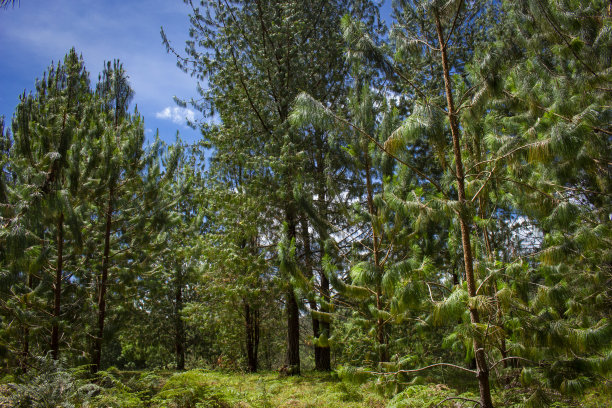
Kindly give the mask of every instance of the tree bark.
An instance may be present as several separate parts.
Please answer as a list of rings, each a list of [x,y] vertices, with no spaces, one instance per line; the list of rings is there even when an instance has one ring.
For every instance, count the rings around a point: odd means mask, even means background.
[[[54,298],[53,321],[51,337],[51,350],[53,359],[57,360],[59,356],[59,323],[61,311],[61,300],[63,271],[63,245],[64,241],[63,230],[64,215],[62,211],[59,216],[57,224],[57,257],[56,272],[54,284]]]
[[[258,350],[260,333],[259,312],[256,308],[252,307],[246,299],[243,299],[244,309],[247,356],[247,368],[249,372],[254,373],[258,371]]]
[[[320,347],[319,364],[318,370],[323,371],[331,371],[331,349],[329,345],[326,347]],[[322,270],[320,275],[321,281],[321,294],[325,302],[330,302],[330,285],[329,281]],[[320,323],[320,335],[325,335],[329,339],[331,330],[329,321],[322,320]],[[329,313],[329,307],[322,303],[321,308],[321,312]]]
[[[316,140],[317,146],[316,175],[317,173],[316,188],[319,215],[322,219],[324,225],[327,225],[327,210],[328,212],[326,197],[325,168],[325,157],[324,150],[325,142],[322,136],[317,134]],[[325,240],[327,236],[327,230],[319,231],[320,268],[319,272],[320,284],[320,294],[322,299],[320,310],[325,313],[329,313],[330,291],[330,283],[323,269],[323,258],[325,254]],[[320,371],[331,371],[331,349],[329,345],[325,347],[319,347],[319,354],[316,363],[316,369]],[[325,335],[329,340],[330,334],[331,326],[329,321],[319,320],[319,335]]]
[[[453,145],[453,151],[456,167],[456,174],[458,197],[461,207],[458,214],[460,225],[466,279],[469,297],[476,297],[476,291],[470,235],[470,222],[465,213],[466,201],[464,179],[464,171],[462,161],[460,141],[460,131],[452,93],[450,74],[447,52],[447,44],[444,39],[440,18],[438,13],[434,11],[436,29],[441,56],[447,107]],[[481,408],[492,408],[493,406],[490,390],[489,371],[485,356],[485,347],[477,333],[473,340],[473,345],[477,367],[477,377],[479,384]],[[470,317],[472,325],[480,323],[479,311],[474,307],[469,307]]]
[[[379,255],[380,242],[374,219],[377,215],[377,213],[373,199],[373,190],[370,155],[366,144],[365,155],[366,189],[368,209],[371,219],[371,224],[373,239],[373,249],[374,265],[378,274],[382,274],[382,268]],[[385,321],[380,316],[376,320],[376,337],[378,344],[378,350],[379,362],[383,362],[388,361],[388,356]],[[383,307],[382,290],[380,282],[376,283],[376,304],[377,310],[382,310]]]
[[[96,372],[100,369],[103,341],[106,306],[106,295],[109,265],[110,243],[110,237],[111,233],[114,192],[112,186],[109,190],[108,203],[106,215],[105,238],[101,278],[99,286],[98,311],[98,331],[95,340],[92,367],[92,372]]]
[[[287,289],[286,297],[287,319],[287,364],[289,368],[288,374],[293,375],[300,375],[300,365],[299,342],[300,338],[299,323],[299,308],[292,285],[289,282]],[[296,239],[296,216],[294,207],[291,202],[286,211],[286,219],[288,227],[287,234],[290,243]]]
[[[183,300],[181,272],[177,272],[178,276],[175,282],[175,309],[174,313],[175,321],[175,348],[176,370],[185,370],[185,334],[184,323],[181,317],[181,313],[183,306]]]
[[[303,214],[300,220],[302,234],[302,238],[304,250],[304,256],[305,274],[308,279],[312,279],[314,275],[313,273],[312,260],[312,253],[310,241],[310,234],[308,230],[308,223],[305,215]],[[322,370],[321,363],[322,347],[316,344],[316,341],[320,335],[320,321],[316,318],[314,314],[311,313],[313,333],[313,338],[315,339],[314,350],[315,370]],[[308,297],[309,306],[312,311],[317,311],[318,307],[313,293]]]
[[[23,330],[23,341],[22,354],[20,363],[20,367],[21,371],[25,373],[27,371],[28,365],[27,361],[29,357],[29,340],[30,330],[28,324],[26,324]],[[33,274],[28,272],[27,286],[30,291],[34,290],[33,289]],[[29,302],[27,296],[26,298],[25,305],[26,309],[29,309]]]

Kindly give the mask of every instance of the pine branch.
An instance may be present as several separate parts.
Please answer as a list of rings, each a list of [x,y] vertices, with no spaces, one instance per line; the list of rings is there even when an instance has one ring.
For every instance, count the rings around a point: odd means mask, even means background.
[[[490,368],[490,369],[494,369],[497,365],[506,361],[513,360],[519,360],[528,362],[535,365],[537,363],[531,360],[521,357],[512,356],[510,357],[502,358],[502,359],[494,363]]]
[[[576,124],[573,119],[559,114],[541,105],[534,103],[533,105],[537,107],[543,111],[551,114],[564,120],[569,123]],[[612,131],[607,130],[599,127],[594,126],[584,123],[585,126],[589,127],[594,130],[604,133],[608,135],[612,135]],[[508,96],[516,99],[524,103],[530,104],[529,102],[509,92],[504,90],[503,92]]]
[[[332,118],[336,121],[341,123],[347,126],[373,142],[379,149],[398,162],[402,164],[426,180],[438,190],[446,198],[448,198],[447,194],[437,182],[412,165],[393,154],[378,141],[367,132],[352,123],[346,119],[339,116],[326,107],[320,102],[316,100],[306,93],[303,93],[298,96],[298,102],[306,102],[316,107],[316,108]]]
[[[370,374],[386,376],[395,375],[402,373],[411,373],[420,372],[432,368],[442,366],[454,368],[460,370],[474,374],[478,373],[474,370],[469,369],[460,366],[448,363],[438,363],[417,369],[407,370],[398,370],[394,372],[380,372],[366,371],[366,373]]]
[[[503,180],[511,182],[522,186],[537,192],[545,196],[550,199],[553,203],[558,203],[560,200],[557,199],[553,196],[539,189],[538,188],[523,182],[516,180],[508,178],[501,178],[501,180]]]
[[[463,4],[463,0],[460,0],[456,11],[455,16],[446,40],[441,48],[446,48],[454,30],[460,14],[461,8]]]
[[[471,200],[472,204],[484,189],[485,187],[492,178],[495,172],[497,163],[495,165],[491,171],[490,170],[489,175],[483,184],[475,194]]]
[[[561,32],[560,30],[552,19],[545,7],[542,5],[541,0],[535,0],[541,9],[546,19],[553,29],[567,46],[578,61],[594,76],[599,79],[599,75],[585,62],[584,62],[576,52],[567,39],[568,36]]]
[[[19,7],[20,5],[20,0],[0,0],[0,8],[2,8],[7,9],[11,4],[14,8],[16,3]]]

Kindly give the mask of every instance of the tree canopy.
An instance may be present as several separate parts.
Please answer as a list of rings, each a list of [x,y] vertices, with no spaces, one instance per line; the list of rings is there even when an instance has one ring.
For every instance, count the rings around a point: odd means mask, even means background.
[[[201,99],[176,102],[197,110],[201,140],[193,145],[145,137],[144,117],[130,104],[137,99],[120,61],[106,62],[94,87],[82,57],[72,48],[60,62],[51,64],[29,93],[24,92],[10,122],[0,118],[0,357],[3,373],[25,376],[41,364],[81,366],[93,375],[108,368],[134,369],[202,367],[245,371],[277,370],[283,375],[298,375],[306,370],[333,371],[345,381],[371,381],[397,405],[409,399],[411,387],[424,383],[447,383],[471,394],[451,396],[436,403],[470,402],[484,408],[570,403],[584,393],[609,384],[612,365],[612,119],[611,96],[612,5],[602,0],[438,1],[393,1],[389,27],[381,22],[379,4],[371,1],[184,1],[190,8],[189,39],[181,51],[162,30],[162,41],[180,69],[193,77]]]

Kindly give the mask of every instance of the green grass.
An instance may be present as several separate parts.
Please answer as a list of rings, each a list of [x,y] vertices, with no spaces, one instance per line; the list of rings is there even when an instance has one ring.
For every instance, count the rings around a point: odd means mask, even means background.
[[[477,400],[476,389],[465,390],[461,387],[450,388],[437,378],[411,385],[394,396],[384,397],[381,392],[385,387],[375,385],[373,381],[358,384],[340,380],[337,374],[306,372],[302,376],[284,377],[275,372],[251,374],[202,370],[192,370],[183,372],[161,371],[122,371],[111,368],[92,377],[84,370],[72,369],[68,371],[59,368],[39,373],[26,378],[6,377],[0,381],[0,407],[22,407],[45,408],[49,407],[128,408],[342,408],[370,407],[375,408],[431,408],[444,401],[443,407],[457,406],[456,403]],[[573,399],[552,393],[548,398],[551,408],[597,408],[610,407],[609,402],[612,398],[612,388],[608,379],[592,389],[586,395]],[[494,393],[495,406],[516,408],[530,405],[526,403],[534,389],[518,388],[496,389]],[[457,395],[465,399],[460,401],[448,399]],[[462,380],[456,378],[452,380],[461,386]],[[463,379],[464,387],[473,380]],[[53,404],[49,405],[50,398],[54,400]]]
[[[224,393],[226,401],[230,403],[232,407],[243,408],[251,407],[256,408],[270,408],[274,407],[297,408],[342,407],[351,408],[363,407],[382,408],[386,406],[386,399],[377,394],[372,384],[357,385],[341,382],[331,374],[306,373],[298,377],[281,377],[275,372],[252,374],[245,374],[210,372],[202,372],[203,378],[206,378],[210,387]]]

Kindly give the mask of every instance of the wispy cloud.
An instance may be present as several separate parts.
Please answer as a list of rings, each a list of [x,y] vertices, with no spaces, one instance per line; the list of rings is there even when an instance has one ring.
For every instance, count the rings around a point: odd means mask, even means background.
[[[177,107],[167,107],[160,111],[155,114],[156,118],[166,120],[170,120],[176,124],[186,124],[187,121],[193,122],[195,119],[195,113],[192,109]]]

